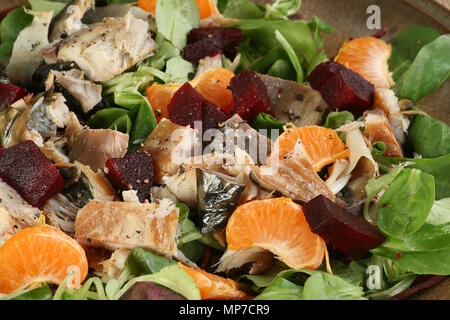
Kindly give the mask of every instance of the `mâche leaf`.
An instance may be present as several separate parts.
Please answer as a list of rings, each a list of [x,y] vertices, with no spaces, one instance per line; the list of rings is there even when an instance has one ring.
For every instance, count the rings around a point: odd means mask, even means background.
[[[401,89],[399,90],[400,98],[406,99],[410,99],[417,102],[427,96],[440,87],[443,83],[449,79],[450,75],[450,59],[448,59],[448,52],[450,52],[450,33],[439,37],[422,48],[413,62],[411,66],[405,74],[402,80]]]
[[[418,230],[424,223],[430,211],[435,199],[435,190],[434,179],[431,175],[424,173],[417,169],[403,169],[392,182],[389,187],[378,201],[377,220],[377,224],[381,231],[386,234],[393,237],[404,237],[409,235]]]
[[[427,115],[417,115],[411,123],[408,129],[408,135],[415,152],[426,158],[434,158],[450,154],[450,128],[446,123]]]
[[[389,41],[392,46],[392,54],[388,62],[389,64],[389,69],[393,74],[393,79],[397,82],[400,78],[409,68],[419,52],[423,47],[440,36],[440,32],[433,28],[417,25],[408,28],[399,33],[398,35]]]
[[[155,13],[158,31],[162,34],[177,47],[181,49],[186,45],[188,32],[193,28],[197,28],[199,26],[200,14],[198,6],[195,0],[158,0]]]

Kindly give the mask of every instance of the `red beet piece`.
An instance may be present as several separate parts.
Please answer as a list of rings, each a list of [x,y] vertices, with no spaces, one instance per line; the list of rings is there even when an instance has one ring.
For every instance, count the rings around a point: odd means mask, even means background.
[[[230,84],[233,96],[235,108],[235,111],[241,118],[250,122],[261,112],[275,116],[275,115],[270,106],[270,102],[265,85],[255,72],[249,69],[246,69],[231,79]]]
[[[54,195],[61,192],[64,186],[63,178],[58,170],[52,163],[41,151],[37,145],[29,140],[13,146],[9,148],[0,150],[0,178],[17,191],[27,203],[33,206],[38,207],[42,206],[46,201]]]
[[[360,117],[364,111],[372,107],[374,100],[374,86],[358,74],[343,65],[330,61],[319,64],[308,77],[307,79],[313,89],[320,91],[323,98],[332,109],[347,110],[353,113],[356,117]]]
[[[195,128],[195,121],[198,121],[202,123],[202,132],[212,128],[217,128],[219,123],[226,121],[228,119],[228,115],[221,110],[220,108],[204,99],[187,81],[174,95],[168,107],[169,119],[177,124],[185,126],[190,125],[191,128]]]
[[[106,161],[107,177],[113,186],[121,191],[133,189],[136,190],[139,201],[143,203],[149,194],[152,185],[153,173],[152,159],[149,153],[145,152],[137,152],[126,155],[124,158],[110,158]]]
[[[28,94],[27,91],[16,86],[11,84],[8,84],[0,83],[0,109],[2,109],[8,107],[15,102],[20,99],[24,97]]]
[[[217,106],[205,100],[203,105],[202,112],[202,124],[203,132],[209,129],[218,128],[218,124],[225,122],[229,117],[228,115]]]
[[[190,31],[188,35],[188,44],[183,51],[183,55],[185,59],[193,63],[197,63],[201,59],[208,56],[213,56],[220,53],[224,53],[229,59],[233,59],[237,52],[237,48],[240,44],[242,37],[242,32],[240,29],[231,27],[227,28],[219,27],[212,27],[208,28],[197,28]]]
[[[363,218],[349,212],[336,204],[323,195],[320,195],[310,201],[303,206],[303,210],[306,219],[312,231],[320,236],[335,249],[355,259],[362,258],[368,250],[376,248],[385,241],[385,237],[378,232],[379,231]]]

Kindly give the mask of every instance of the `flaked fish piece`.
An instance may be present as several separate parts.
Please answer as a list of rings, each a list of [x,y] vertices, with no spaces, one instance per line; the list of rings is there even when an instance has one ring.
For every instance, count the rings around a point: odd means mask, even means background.
[[[164,184],[164,177],[169,177],[177,174],[181,164],[187,159],[189,159],[193,156],[196,146],[199,146],[201,152],[201,146],[194,130],[188,126],[184,127],[176,124],[170,120],[163,118],[149,136],[140,150],[147,151],[152,157],[153,170],[154,174],[153,181],[159,184]]]
[[[277,191],[283,195],[297,201],[307,202],[319,195],[323,195],[330,199],[334,200],[334,195],[329,189],[326,184],[317,174],[308,159],[295,156],[282,158],[278,163],[265,166],[254,166],[250,176],[256,184],[266,191]]]
[[[261,248],[255,247],[252,247],[239,250],[226,250],[220,259],[217,267],[216,272],[221,272],[232,273],[235,271],[237,271],[250,264],[249,274],[260,274],[264,272],[271,267],[274,261],[273,254],[269,251]]]
[[[217,139],[213,141],[213,145],[219,150],[223,147],[217,144],[223,142],[225,143],[224,148],[224,152],[230,153],[235,153],[237,148],[247,153],[255,164],[267,164],[267,157],[271,152],[273,148],[273,144],[271,140],[266,137],[253,128],[237,114],[235,114],[231,118],[224,122],[220,130],[223,134],[223,137],[219,137],[222,141],[216,141]],[[233,142],[231,146],[229,142]]]
[[[37,226],[39,217],[42,212],[39,208],[34,207],[30,205],[11,187],[6,183],[0,180],[0,207],[4,208],[8,212],[10,216],[20,228],[24,228],[28,227]]]
[[[31,82],[34,71],[43,63],[43,58],[39,55],[40,50],[49,45],[49,42],[47,37],[50,23],[53,15],[53,11],[32,11],[25,9],[28,14],[33,15],[33,20],[30,26],[27,27],[20,32],[14,44],[12,54],[7,67],[6,72],[11,82],[22,87],[27,87]]]
[[[130,12],[122,17],[110,18],[106,18],[100,22],[93,24],[74,33],[67,38],[59,42],[54,46],[42,51],[41,54],[46,60],[47,64],[63,61],[73,61],[84,71],[88,79],[94,81],[106,81],[117,75],[121,74],[128,69],[149,56],[156,46],[148,31],[149,27],[148,22],[135,18]]]
[[[176,231],[178,224],[179,209],[169,200],[163,200],[159,204],[153,203],[149,204],[99,201],[92,201],[78,212],[75,224],[75,236],[78,242],[86,246],[103,247],[112,250],[123,248],[131,249],[135,247],[140,247],[168,257],[174,256],[177,250],[176,241]]]
[[[74,69],[67,71],[50,71],[55,76],[55,80],[71,94],[80,104],[84,113],[87,113],[93,109],[97,104],[101,102],[102,98],[102,86],[91,81],[84,79],[84,72],[76,69]]]
[[[70,122],[70,113],[69,109],[65,103],[67,101],[61,93],[46,93],[37,99],[37,100],[31,107],[28,115],[27,126],[28,130],[35,130],[44,138],[56,137],[58,128],[60,129],[64,128]]]
[[[399,104],[399,100],[398,99],[393,91],[389,89],[377,88],[374,94],[374,104],[373,108],[382,110],[388,118],[396,139],[401,146],[406,143],[407,131],[410,124],[410,120],[403,114]]]
[[[110,201],[119,200],[114,189],[107,178],[103,174],[98,172],[94,172],[89,166],[84,165],[76,160],[74,165],[79,169],[81,173],[85,175],[89,181],[92,193],[93,199],[96,200]]]
[[[16,228],[14,228],[14,221],[11,217],[8,211],[2,207],[0,207],[0,247],[19,230]]]
[[[49,40],[52,41],[56,40],[62,36],[66,37],[81,29],[86,27],[81,20],[86,12],[91,8],[95,8],[95,0],[75,0],[67,4],[53,20],[50,26],[50,31]]]
[[[402,158],[403,154],[402,149],[398,142],[396,138],[393,130],[388,119],[382,110],[378,109],[373,110],[369,110],[364,113],[365,127],[364,134],[367,139],[372,143],[379,142],[384,142],[387,150],[382,154],[386,156],[398,157]]]
[[[319,92],[308,86],[292,81],[282,79],[265,75],[258,74],[266,87],[271,106],[277,120],[286,123],[293,123],[296,127],[314,125],[320,125],[329,108],[327,104],[322,98]]]
[[[73,161],[78,161],[85,165],[89,165],[94,172],[103,169],[107,160],[110,158],[122,158],[127,153],[129,139],[129,135],[110,129],[84,129],[80,134],[75,137],[70,146],[69,158]]]

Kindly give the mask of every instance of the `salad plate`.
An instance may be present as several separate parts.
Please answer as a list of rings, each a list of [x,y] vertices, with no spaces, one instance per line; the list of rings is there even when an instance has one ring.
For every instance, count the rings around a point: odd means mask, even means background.
[[[0,3],[0,300],[353,300],[450,300],[450,55],[450,10],[447,1],[404,0],[390,1],[351,0],[338,2],[330,0],[15,0]]]

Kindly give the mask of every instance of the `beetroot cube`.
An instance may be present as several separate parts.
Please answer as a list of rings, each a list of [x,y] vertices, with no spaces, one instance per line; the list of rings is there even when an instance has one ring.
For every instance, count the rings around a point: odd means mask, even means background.
[[[225,112],[215,105],[205,100],[203,105],[202,116],[202,127],[203,131],[205,131],[209,129],[218,128],[219,124],[225,122],[229,117]]]
[[[177,90],[168,106],[169,119],[175,123],[184,126],[190,125],[192,129],[194,127],[194,121],[202,121],[202,110],[203,98],[187,81],[181,88]]]
[[[223,52],[222,43],[219,39],[213,38],[208,39],[203,39],[192,44],[185,46],[183,50],[183,55],[184,59],[194,64],[198,64],[199,60],[208,57],[214,56]]]
[[[233,59],[237,53],[237,49],[240,44],[242,37],[242,31],[237,28],[209,27],[211,28],[202,28],[192,29],[189,33],[187,38],[188,40],[188,45],[183,50],[183,55],[185,59],[193,63],[197,63],[201,59],[208,56],[214,56],[220,53],[224,53],[229,59]]]
[[[275,116],[274,112],[272,111],[270,102],[265,85],[255,72],[249,69],[246,69],[231,79],[230,84],[234,101],[235,111],[241,118],[250,122],[261,112]]]
[[[209,102],[205,99],[187,82],[175,93],[168,107],[169,119],[177,124],[185,126],[189,125],[193,128],[195,128],[195,121],[198,121],[202,123],[202,132],[212,128],[217,128],[219,123],[226,121],[228,119],[228,115],[221,110],[220,108]]]
[[[0,110],[9,106],[18,100],[24,97],[28,94],[26,90],[20,88],[14,85],[2,83],[0,83]]]
[[[152,185],[153,173],[152,159],[149,153],[145,152],[137,152],[126,155],[124,158],[110,158],[106,161],[107,177],[113,186],[121,191],[130,190],[136,190],[139,201],[143,203],[149,194]]]
[[[188,44],[191,44],[201,40],[214,38],[220,40],[221,44],[220,45],[222,51],[228,58],[233,59],[239,46],[242,39],[242,32],[239,28],[229,27],[209,27],[207,28],[196,28],[191,30],[188,35]]]
[[[312,88],[319,91],[323,98],[332,109],[347,110],[353,113],[356,118],[360,117],[364,111],[372,107],[374,100],[374,86],[358,74],[342,65],[331,61],[328,61],[317,66],[307,79],[310,83]]]
[[[373,249],[379,246],[386,240],[384,236],[379,233],[377,229],[368,222],[362,217],[352,214],[345,209],[337,205],[326,197],[321,194],[304,205],[303,210],[306,219],[312,231],[320,236],[335,249],[354,259],[362,258],[368,250]]]
[[[0,150],[0,178],[17,191],[22,197],[27,202],[31,205],[37,207],[44,205],[47,200],[56,194],[62,192],[64,185],[63,178],[58,170],[46,156],[42,152],[34,142],[28,140],[22,143],[13,146],[9,148]]]

